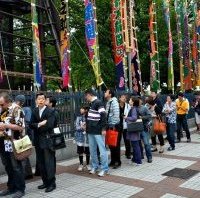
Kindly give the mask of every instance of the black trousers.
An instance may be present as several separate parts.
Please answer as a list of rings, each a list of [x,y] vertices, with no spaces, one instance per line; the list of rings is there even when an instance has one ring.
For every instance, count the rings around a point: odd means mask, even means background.
[[[122,130],[124,143],[125,145],[125,150],[126,148],[125,153],[126,157],[132,156],[131,155],[131,144],[130,140],[129,140],[125,137],[127,137],[127,129],[123,129],[125,130]]]
[[[186,133],[187,140],[188,139],[190,139],[190,134],[187,121],[187,115],[177,115],[177,139],[181,140],[179,139],[181,139],[182,127],[183,129]]]
[[[117,146],[116,147],[110,146],[109,146],[111,154],[111,164],[116,164],[116,163],[120,165],[121,163],[121,146],[120,148],[121,136],[122,136],[120,131],[118,131],[118,132]]]
[[[55,151],[51,151],[53,150],[47,148],[45,149],[37,148],[38,154],[39,167],[40,169],[42,180],[44,185],[49,186],[54,186],[55,184],[55,180],[56,180],[55,176],[56,172],[56,164]]]
[[[160,141],[160,146],[163,146],[164,144],[164,139],[162,134],[157,135],[158,137],[159,143]],[[156,135],[155,135],[151,137],[152,142],[152,146],[153,144],[155,147],[156,143]]]
[[[5,152],[3,148],[3,150],[0,154],[2,162],[5,168],[6,172],[8,176],[8,180],[7,185],[9,191],[14,192],[19,191],[24,192],[25,190],[25,181],[23,169],[22,162],[15,159],[14,154],[11,152]]]

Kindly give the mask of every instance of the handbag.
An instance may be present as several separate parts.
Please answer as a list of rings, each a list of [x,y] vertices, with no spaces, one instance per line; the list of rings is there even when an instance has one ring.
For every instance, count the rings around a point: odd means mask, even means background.
[[[20,161],[24,160],[29,157],[32,153],[32,149],[33,147],[30,139],[28,135],[25,135],[25,136],[18,140],[14,140],[12,137],[12,141],[11,139],[13,146],[13,151],[15,159]]]
[[[65,137],[64,138],[64,133],[61,132],[59,127],[57,127],[53,129],[54,133],[49,135],[51,136],[49,137],[51,141],[51,146],[52,150],[55,150],[53,151],[61,149],[66,148]]]
[[[137,119],[136,122],[128,122],[127,125],[127,132],[130,132],[135,133],[144,131],[144,125],[142,119]]]
[[[153,123],[153,130],[155,134],[162,134],[166,132],[166,123],[162,122],[161,118],[159,116],[157,119],[156,117]]]
[[[106,145],[116,147],[117,145],[118,135],[118,131],[115,129],[109,129],[106,131],[106,135],[105,139]]]

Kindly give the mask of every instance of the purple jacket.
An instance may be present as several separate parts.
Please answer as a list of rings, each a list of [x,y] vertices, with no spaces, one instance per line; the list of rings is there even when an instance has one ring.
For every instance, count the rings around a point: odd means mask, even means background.
[[[136,107],[132,107],[129,112],[127,119],[126,117],[126,121],[127,123],[130,122],[135,122],[137,119],[137,112]],[[140,132],[137,133],[133,132],[135,133],[129,132],[127,132],[127,139],[129,139],[131,141],[136,141],[140,140]]]

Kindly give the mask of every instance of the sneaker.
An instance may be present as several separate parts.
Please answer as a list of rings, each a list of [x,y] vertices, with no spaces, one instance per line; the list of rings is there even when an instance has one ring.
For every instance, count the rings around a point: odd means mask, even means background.
[[[83,171],[83,166],[84,165],[80,164],[77,170],[79,171]]]
[[[170,151],[175,150],[175,148],[170,147],[166,150]]]
[[[93,167],[89,173],[92,174],[94,174],[98,171],[94,168]]]
[[[163,153],[164,152],[164,148],[165,147],[161,146],[160,147],[159,153]]]
[[[190,143],[191,142],[191,138],[187,139],[187,142]]]
[[[103,177],[107,174],[109,174],[108,171],[101,170],[98,174],[99,177]]]
[[[143,164],[139,163],[134,164],[137,166],[141,166]]]
[[[24,192],[18,191],[11,197],[14,198],[20,198],[24,196],[26,194]]]
[[[90,165],[86,165],[86,169],[89,171],[93,170],[92,169]]]

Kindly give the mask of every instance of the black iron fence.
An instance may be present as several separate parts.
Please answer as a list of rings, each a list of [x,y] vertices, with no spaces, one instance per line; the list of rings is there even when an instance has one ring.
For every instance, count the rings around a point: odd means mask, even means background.
[[[79,110],[82,104],[85,103],[84,93],[82,92],[66,93],[46,92],[45,94],[48,96],[52,96],[56,98],[57,102],[57,108],[59,112],[60,118],[60,127],[62,131],[66,133],[66,137],[71,139],[74,135],[75,129],[74,125],[76,117],[79,113]],[[13,99],[18,95],[23,93],[26,97],[26,106],[30,106],[32,108],[36,107],[35,106],[35,99],[36,93],[32,92],[20,91],[12,91],[11,95],[12,95]],[[195,95],[190,93],[191,94],[186,94],[186,97],[189,101],[192,107],[192,103],[195,97]],[[194,117],[194,109],[192,108],[191,107],[188,115],[188,119]],[[167,95],[161,95],[160,98],[163,104],[165,103]],[[98,92],[97,94],[100,99],[103,99],[104,93],[102,92]]]

